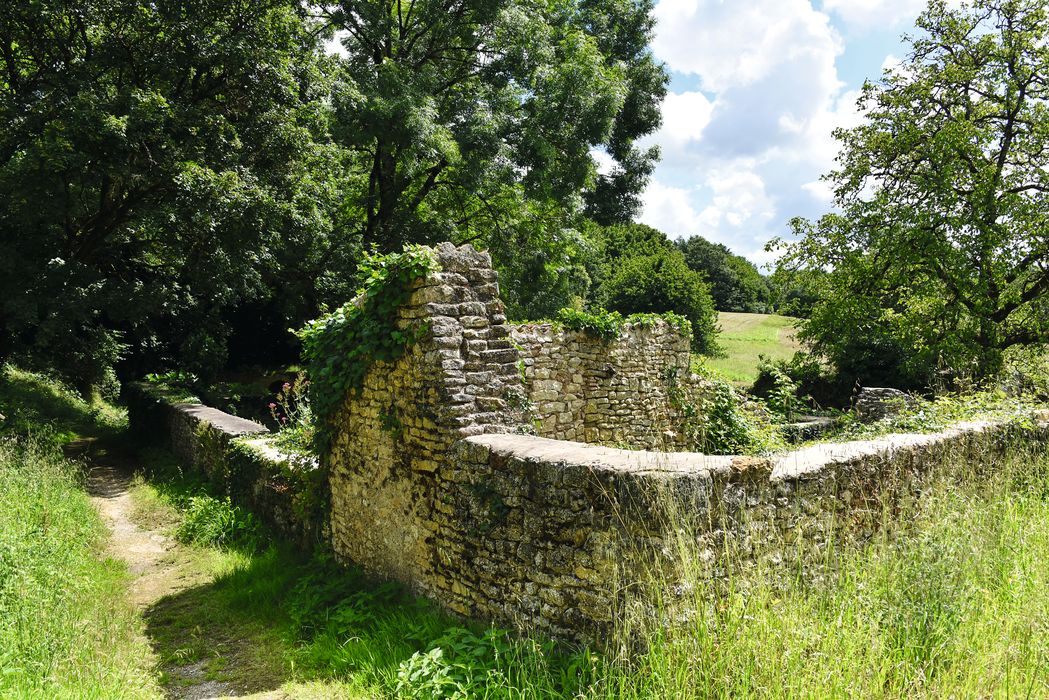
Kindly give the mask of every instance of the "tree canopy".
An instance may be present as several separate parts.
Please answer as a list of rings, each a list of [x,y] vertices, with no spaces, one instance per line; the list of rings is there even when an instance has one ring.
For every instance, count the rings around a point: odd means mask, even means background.
[[[765,313],[771,310],[769,283],[752,263],[741,256],[734,254],[723,244],[715,244],[697,235],[687,239],[679,239],[676,244],[682,252],[689,267],[703,274],[709,285],[714,305],[719,311],[734,312]]]
[[[836,134],[844,145],[837,170],[830,175],[840,211],[814,223],[798,219],[793,225],[803,239],[788,253],[788,263],[828,272],[804,333],[835,360],[848,359],[862,338],[883,364],[889,357],[898,358],[894,372],[900,382],[923,383],[942,366],[966,374],[985,374],[997,367],[1003,351],[1011,346],[1049,341],[1049,177],[1045,157],[1048,133],[1049,27],[1045,3],[1032,0],[978,0],[959,9],[934,0],[919,19],[907,58],[876,83],[866,84],[860,102],[864,124]]]
[[[321,177],[336,170],[337,157],[315,143],[326,128],[319,102],[329,89],[313,26],[296,5],[282,0],[235,2],[204,0],[150,3],[50,0],[10,5],[0,15],[0,200],[0,231],[5,252],[0,258],[0,355],[22,350],[59,368],[81,383],[96,382],[106,367],[132,347],[136,353],[159,351],[191,358],[201,365],[222,362],[229,329],[221,314],[236,303],[259,296],[268,281],[288,259],[308,264],[314,238],[332,233],[335,192]]]
[[[0,360],[16,356],[58,368],[83,387],[98,383],[115,362],[128,375],[175,365],[203,374],[223,367],[232,351],[244,362],[260,347],[293,343],[287,329],[352,296],[362,249],[393,251],[410,242],[471,242],[490,249],[504,277],[508,306],[515,315],[549,315],[593,286],[587,266],[595,248],[583,233],[588,217],[609,221],[631,217],[657,152],[638,148],[637,140],[657,127],[667,76],[648,49],[652,26],[650,0],[440,0],[304,3],[297,0],[233,1],[40,0],[13,4],[0,13],[0,212]],[[598,174],[592,154],[600,148],[616,162],[608,175]],[[343,33],[344,56],[329,56],[323,46],[338,31]]]
[[[571,279],[579,246],[576,222],[586,206],[599,220],[630,219],[658,151],[637,149],[636,140],[658,127],[667,76],[648,49],[652,25],[650,0],[579,0],[536,3],[532,0],[371,0],[324,5],[327,19],[346,33],[342,42],[346,55],[334,94],[336,139],[350,154],[346,206],[365,243],[395,251],[406,243],[471,242],[491,249],[511,288],[541,279],[543,288],[585,291],[586,279]],[[549,312],[551,304],[529,294],[507,300],[523,314]],[[617,162],[610,175],[598,175],[591,151],[600,146]]]

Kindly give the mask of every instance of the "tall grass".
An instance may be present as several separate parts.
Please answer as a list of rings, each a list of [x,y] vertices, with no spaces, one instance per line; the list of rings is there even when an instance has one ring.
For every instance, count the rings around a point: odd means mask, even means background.
[[[0,437],[0,660],[0,697],[27,698],[127,698],[156,697],[157,691],[147,670],[153,665],[149,649],[141,635],[142,623],[124,598],[127,573],[123,566],[104,557],[102,550],[107,534],[100,518],[79,486],[77,467],[65,459],[53,441],[42,435],[28,439]]]
[[[893,536],[884,535],[864,548],[846,548],[827,556],[825,576],[794,576],[788,571],[769,569],[732,573],[726,594],[713,597],[696,546],[686,535],[673,539],[672,549],[685,577],[674,590],[686,592],[673,599],[663,585],[653,583],[644,594],[662,614],[626,616],[619,633],[620,649],[635,650],[638,638],[645,641],[641,653],[604,656],[586,697],[617,698],[848,698],[1049,697],[1049,470],[1047,460],[1018,456],[989,469],[973,469],[963,480],[943,478],[905,519],[908,527]]]

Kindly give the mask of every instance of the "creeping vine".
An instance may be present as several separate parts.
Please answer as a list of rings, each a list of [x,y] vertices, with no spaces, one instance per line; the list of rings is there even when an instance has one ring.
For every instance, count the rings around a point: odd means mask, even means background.
[[[349,394],[360,389],[369,368],[376,361],[392,361],[397,359],[426,332],[422,325],[406,328],[398,326],[398,311],[409,299],[415,281],[440,268],[433,251],[422,246],[407,246],[403,252],[383,255],[371,254],[366,256],[359,269],[364,281],[354,300],[307,324],[296,333],[303,343],[303,356],[310,381],[310,400],[315,415],[317,450],[325,455],[332,431],[332,419]]]

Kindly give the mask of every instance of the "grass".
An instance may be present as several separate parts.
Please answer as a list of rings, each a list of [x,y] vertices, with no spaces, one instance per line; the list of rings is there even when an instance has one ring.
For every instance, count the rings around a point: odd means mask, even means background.
[[[549,641],[543,646],[453,618],[398,585],[373,581],[360,570],[338,566],[328,555],[297,552],[258,533],[252,538],[231,542],[221,537],[190,538],[183,565],[201,580],[201,584],[162,599],[145,612],[148,635],[165,669],[200,663],[206,676],[252,692],[278,690],[292,697],[450,697],[456,688],[468,688],[468,698],[497,683],[505,690],[522,669],[545,667],[542,655],[565,660]],[[209,498],[201,493],[202,481],[181,470],[167,454],[156,450],[144,453],[149,470],[132,485],[135,523],[177,535],[200,508],[188,504]],[[552,672],[520,679],[517,688],[544,688],[546,698],[563,695],[572,679],[556,680]],[[169,688],[181,683],[173,670],[162,678]],[[557,669],[567,668],[567,661],[554,664]],[[434,694],[424,694],[422,688],[437,689]]]
[[[155,698],[159,692],[151,675],[153,656],[143,637],[143,623],[125,598],[128,575],[123,565],[104,556],[107,530],[80,485],[79,468],[64,457],[57,443],[66,433],[55,436],[38,427],[32,437],[16,437],[8,433],[0,438],[0,584],[0,697],[33,698]],[[66,406],[75,418],[85,407],[72,404]],[[55,398],[48,394],[40,398],[46,403]]]
[[[739,386],[752,384],[758,375],[759,356],[763,355],[773,360],[790,359],[801,347],[795,338],[794,327],[796,319],[777,315],[719,312],[718,323],[721,330],[716,340],[723,349],[723,356],[704,358],[705,363],[725,379]]]
[[[869,546],[826,555],[831,574],[823,581],[808,575],[785,576],[782,570],[735,575],[727,595],[711,601],[697,572],[694,545],[678,539],[676,552],[686,571],[685,600],[674,603],[688,612],[689,623],[677,627],[641,625],[640,633],[650,644],[641,658],[619,659],[603,676],[615,679],[608,698],[689,697],[848,698],[1049,697],[1049,519],[1049,460],[1017,454],[1013,459],[942,482],[923,499],[919,510],[901,515],[910,526],[896,538],[882,537]],[[662,590],[649,590],[649,598],[660,599]]]

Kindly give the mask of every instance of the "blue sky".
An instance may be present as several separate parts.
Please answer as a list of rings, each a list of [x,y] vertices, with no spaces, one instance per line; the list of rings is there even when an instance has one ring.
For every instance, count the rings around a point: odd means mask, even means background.
[[[857,124],[856,99],[864,79],[880,77],[883,66],[906,52],[899,36],[910,31],[926,0],[659,0],[653,52],[671,71],[670,93],[663,106],[664,124],[658,133],[645,140],[662,146],[662,158],[645,193],[640,219],[673,237],[699,235],[722,244],[760,264],[771,258],[762,251],[769,238],[789,235],[786,222],[794,216],[817,217],[831,208],[829,190],[819,177],[831,168],[838,147],[830,132],[836,127]]]

